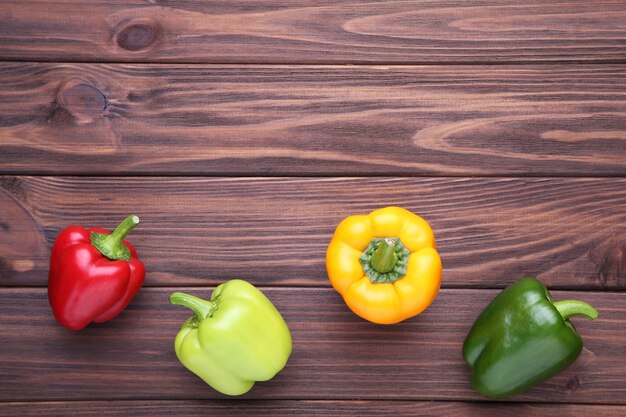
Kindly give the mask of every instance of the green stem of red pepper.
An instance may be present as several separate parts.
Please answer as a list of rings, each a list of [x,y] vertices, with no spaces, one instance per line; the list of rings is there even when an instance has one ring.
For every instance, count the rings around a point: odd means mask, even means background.
[[[565,321],[572,316],[577,315],[581,315],[593,320],[598,317],[598,311],[593,308],[590,304],[581,301],[575,300],[563,300],[561,301],[553,302],[553,304],[557,309]]]
[[[121,260],[130,261],[131,257],[130,251],[123,242],[126,237],[140,222],[139,217],[135,215],[130,215],[110,234],[94,232],[91,233],[90,237],[92,245],[102,253],[102,255],[111,260]]]

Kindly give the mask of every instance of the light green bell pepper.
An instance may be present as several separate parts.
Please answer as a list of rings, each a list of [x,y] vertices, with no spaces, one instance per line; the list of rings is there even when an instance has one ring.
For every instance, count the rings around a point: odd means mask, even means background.
[[[218,286],[208,301],[183,293],[176,292],[170,295],[170,303],[189,307],[196,315],[188,319],[183,325],[175,340],[175,351],[182,364],[216,390],[227,395],[241,395],[250,390],[256,381],[266,381],[274,377],[286,364],[292,350],[292,340],[288,327],[281,315],[263,293],[248,282],[241,280],[232,280]]]

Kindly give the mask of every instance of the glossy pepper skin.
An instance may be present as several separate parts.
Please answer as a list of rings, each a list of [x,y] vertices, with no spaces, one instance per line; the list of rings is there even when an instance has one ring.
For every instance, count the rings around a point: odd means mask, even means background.
[[[472,371],[471,386],[483,395],[490,397],[506,397],[522,392],[562,371],[575,361],[582,349],[583,344],[580,336],[568,320],[570,316],[579,314],[594,320],[598,315],[597,311],[587,303],[575,300],[553,301],[550,293],[544,285],[534,278],[524,278],[511,285],[497,295],[479,316],[472,327],[463,345],[463,356]]]
[[[116,317],[130,302],[144,282],[145,270],[132,245],[122,239],[140,222],[137,216],[128,216],[113,233],[103,229],[71,226],[63,230],[56,239],[52,249],[50,264],[48,287],[48,298],[54,314],[58,322],[65,327],[72,330],[81,330],[91,322],[102,323]]]
[[[287,325],[278,311],[262,292],[248,282],[241,280],[232,280],[218,286],[208,301],[183,293],[173,293],[170,297],[170,303],[188,307],[196,313],[183,324],[175,340],[175,352],[181,363],[217,391],[230,396],[242,395],[251,389],[256,381],[268,381],[284,368],[292,350],[292,339]]]
[[[346,218],[338,226],[327,249],[326,260],[327,271],[331,284],[343,297],[349,308],[360,317],[378,324],[393,324],[419,314],[433,302],[440,288],[442,271],[442,263],[437,251],[433,232],[430,226],[424,219],[405,209],[398,207],[387,207],[372,212],[367,215],[357,215]]]

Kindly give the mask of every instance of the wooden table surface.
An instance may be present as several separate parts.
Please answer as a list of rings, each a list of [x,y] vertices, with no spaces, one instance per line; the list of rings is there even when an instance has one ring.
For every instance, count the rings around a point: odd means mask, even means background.
[[[316,416],[567,416],[626,416],[626,1],[528,1],[181,0],[0,1],[0,416],[198,416],[285,415]],[[423,216],[432,224],[444,265],[442,291],[424,314],[394,326],[373,325],[353,315],[327,281],[324,253],[335,226],[344,217],[389,205],[403,206]],[[504,401],[491,401],[472,391],[459,349],[475,317],[501,288],[528,274],[545,281],[558,299],[577,298],[591,302],[601,313],[597,321],[574,320],[586,344],[580,357],[568,370],[523,394]],[[293,353],[284,371],[238,399],[221,396],[181,366],[174,353],[173,339],[189,311],[168,304],[168,293],[180,289],[206,298],[217,283],[240,277],[260,287],[283,314],[293,333]],[[110,228],[131,212],[143,219],[131,238],[148,270],[145,285],[125,312],[113,321],[73,333],[56,324],[48,304],[46,287],[50,247],[61,229],[72,224]]]

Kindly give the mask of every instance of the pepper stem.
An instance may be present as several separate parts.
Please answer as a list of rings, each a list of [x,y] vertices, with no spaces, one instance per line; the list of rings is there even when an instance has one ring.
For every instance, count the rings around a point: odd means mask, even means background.
[[[175,292],[170,295],[169,300],[171,304],[184,306],[194,311],[196,318],[201,321],[210,316],[217,308],[216,304],[213,302],[201,299],[197,297],[181,292]]]
[[[120,223],[118,227],[110,234],[94,232],[91,233],[90,238],[92,245],[102,253],[102,255],[111,260],[121,260],[130,261],[131,257],[130,251],[123,242],[125,238],[140,222],[139,217],[135,215],[130,215]]]
[[[395,251],[395,242],[391,239],[383,239],[379,246],[371,256],[370,263],[373,269],[380,273],[386,273],[393,270],[398,260],[398,256]]]
[[[597,318],[599,314],[590,304],[581,301],[575,300],[563,300],[552,303],[559,312],[565,321],[570,317],[576,315],[581,315],[586,317],[592,320]]]

